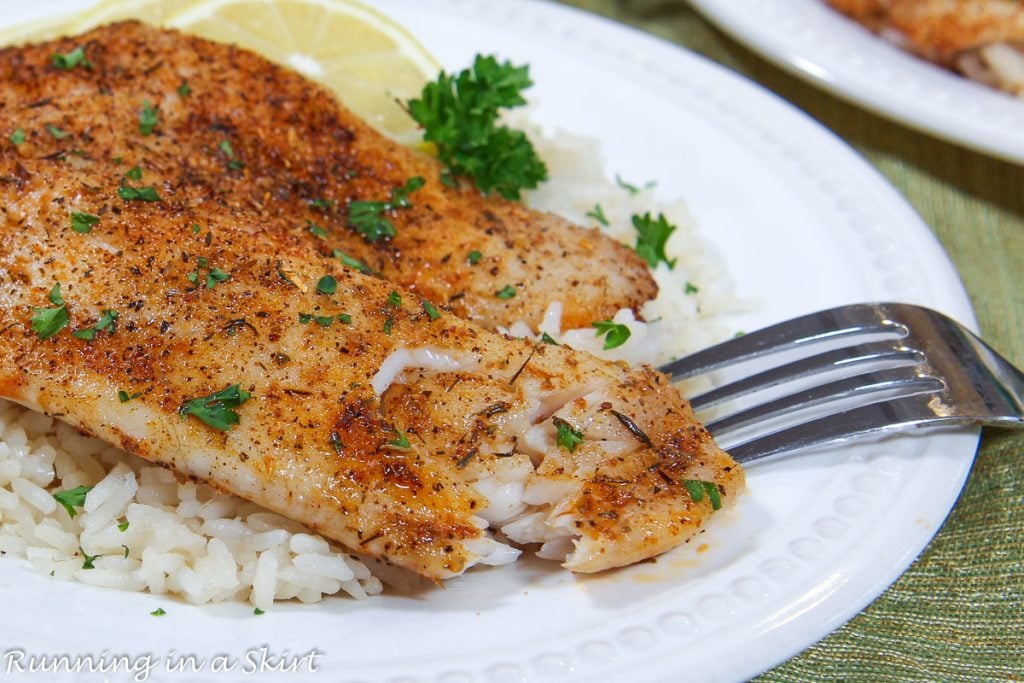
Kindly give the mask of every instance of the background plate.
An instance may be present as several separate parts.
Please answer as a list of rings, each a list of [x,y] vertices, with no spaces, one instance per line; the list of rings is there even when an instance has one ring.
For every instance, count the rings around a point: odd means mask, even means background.
[[[913,56],[889,44],[827,6],[824,0],[690,0],[691,4],[735,38],[785,69],[839,96],[906,125],[1008,161],[1024,164],[1024,101],[985,87]]]
[[[963,485],[977,445],[976,431],[902,437],[806,454],[749,470],[749,489],[734,511],[718,516],[700,541],[649,563],[595,577],[575,577],[539,560],[481,571],[414,594],[393,594],[361,603],[341,598],[310,606],[283,604],[257,619],[243,604],[195,608],[164,597],[122,593],[51,581],[18,560],[0,560],[5,652],[127,655],[140,669],[152,664],[146,680],[302,680],[419,681],[670,680],[731,681],[744,679],[796,653],[854,615],[897,577],[934,535]],[[707,237],[721,250],[742,295],[759,299],[757,311],[734,321],[740,330],[824,307],[863,300],[896,299],[928,305],[973,325],[973,317],[957,275],[927,228],[890,186],[841,141],[777,98],[692,54],[623,27],[562,7],[524,0],[382,0],[374,4],[409,27],[452,70],[469,64],[475,51],[492,52],[531,64],[538,121],[602,139],[609,172],[633,181],[658,180],[660,194],[687,198]],[[275,657],[317,654],[318,673],[281,673],[270,670],[288,662],[264,659],[262,648]],[[25,6],[2,19],[12,22],[88,2],[62,0],[44,8]],[[195,655],[199,672],[167,672],[182,655]],[[158,605],[168,612],[159,620],[148,615]],[[232,670],[213,671],[216,656]],[[99,673],[91,680],[131,678]]]

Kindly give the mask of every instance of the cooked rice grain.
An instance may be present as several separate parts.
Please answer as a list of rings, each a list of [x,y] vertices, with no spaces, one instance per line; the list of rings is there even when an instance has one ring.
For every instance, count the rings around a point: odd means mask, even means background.
[[[360,598],[381,592],[382,585],[360,562],[292,522],[235,497],[222,494],[203,484],[177,481],[174,474],[96,440],[85,438],[67,425],[0,400],[0,553],[25,557],[39,572],[106,588],[176,594],[195,604],[244,599],[265,610],[277,599],[297,598],[308,603],[341,592]],[[81,485],[93,486],[73,518],[52,495]],[[85,471],[79,465],[82,452],[107,467]]]

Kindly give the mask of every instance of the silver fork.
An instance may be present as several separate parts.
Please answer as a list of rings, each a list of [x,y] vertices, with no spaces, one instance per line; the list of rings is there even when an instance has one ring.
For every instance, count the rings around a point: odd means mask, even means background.
[[[706,426],[738,462],[745,463],[797,449],[913,427],[941,425],[995,425],[1003,427],[1024,427],[1024,375],[967,329],[943,314],[913,304],[874,303],[843,306],[803,316],[749,333],[665,365],[660,369],[679,380],[755,361],[776,353],[798,357],[742,377],[697,396],[691,401],[698,414],[757,392],[771,395],[751,407],[739,406],[726,416],[713,416]],[[787,393],[784,385],[796,382],[797,388]]]

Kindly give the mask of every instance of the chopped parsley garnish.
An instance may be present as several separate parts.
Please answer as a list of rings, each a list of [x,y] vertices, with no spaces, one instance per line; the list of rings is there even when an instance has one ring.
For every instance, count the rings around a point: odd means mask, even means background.
[[[114,334],[116,321],[120,314],[116,311],[110,310],[105,310],[100,319],[94,326],[77,330],[72,333],[74,337],[90,341],[94,339],[97,332],[108,330],[110,334]]]
[[[207,258],[198,256],[196,269],[187,275],[187,279],[198,286],[201,270],[207,270],[207,273],[204,284],[207,289],[211,289],[220,283],[230,279],[230,274],[217,267],[211,267]]]
[[[124,390],[118,390],[118,398],[121,403],[125,403],[137,398],[141,396],[141,391],[130,395]]]
[[[265,611],[257,607],[255,608],[254,609],[254,615],[259,616],[265,614]]]
[[[325,275],[318,282],[316,286],[317,291],[322,294],[329,295],[329,296],[335,294],[337,287],[337,281],[333,276]]]
[[[30,321],[31,327],[36,333],[39,339],[45,339],[55,334],[65,327],[69,321],[66,305],[60,290],[60,284],[58,281],[49,293],[49,300],[56,306],[52,308],[32,308],[34,314]]]
[[[8,138],[15,146],[19,146],[25,142],[26,138],[25,132],[22,128],[18,128]]]
[[[355,201],[350,203],[348,223],[368,241],[373,242],[386,237],[394,237],[397,233],[392,223],[383,215],[387,208],[387,202],[365,201]]]
[[[352,320],[352,316],[348,314],[339,314],[337,317],[338,321],[344,324],[351,324]]]
[[[401,301],[401,297],[397,291],[393,290],[389,293],[387,302],[389,306],[396,308],[400,308],[402,303]]]
[[[84,550],[80,545],[79,550],[83,557],[84,561],[82,567],[84,569],[90,570],[95,568],[93,563],[97,558],[103,556],[98,554],[90,556]]]
[[[501,110],[526,104],[521,92],[532,85],[528,66],[514,66],[509,62],[499,63],[495,57],[477,55],[471,68],[454,75],[442,72],[436,81],[425,86],[419,98],[407,102],[409,113],[424,130],[424,139],[436,145],[439,158],[451,175],[471,178],[482,193],[497,192],[507,199],[520,199],[522,189],[532,188],[548,178],[547,168],[524,133],[497,124]]]
[[[476,265],[483,257],[483,253],[477,250],[472,250],[467,256],[467,260],[470,265]]]
[[[224,153],[228,160],[228,166],[230,170],[239,170],[244,167],[244,163],[237,159],[230,141],[224,140],[219,144],[219,148],[222,153]]]
[[[596,322],[592,322],[591,326],[597,329],[596,336],[606,335],[603,349],[607,350],[615,348],[620,346],[627,341],[631,334],[629,328],[623,324],[617,324],[610,320]]]
[[[199,224],[196,223],[191,226],[192,233],[194,234],[198,234],[201,230],[201,228]]]
[[[250,398],[252,394],[240,389],[240,384],[235,384],[206,396],[189,400],[182,404],[179,410],[182,419],[186,419],[188,415],[194,415],[207,425],[223,431],[228,431],[231,427],[239,422],[239,415],[234,410]]]
[[[411,206],[408,195],[423,188],[425,184],[425,179],[421,176],[413,176],[404,185],[392,191],[391,198],[389,205],[389,209],[408,208]]]
[[[515,297],[517,292],[515,287],[512,285],[505,285],[502,289],[495,292],[495,296],[500,299],[509,299]]]
[[[157,608],[157,609],[151,612],[150,611],[150,615],[155,616],[163,616],[167,614],[163,608]]]
[[[74,232],[83,233],[88,233],[99,223],[100,219],[98,216],[86,213],[78,212],[72,212],[70,216],[71,220],[71,228]]]
[[[149,187],[134,188],[125,186],[121,186],[118,190],[119,197],[126,201],[134,201],[157,202],[161,200],[155,188]]]
[[[555,416],[552,421],[557,430],[557,435],[556,442],[558,447],[564,448],[572,453],[578,445],[583,442],[583,435],[582,431],[576,430],[566,421]]]
[[[130,550],[128,546],[122,544],[121,547],[124,548],[124,554],[123,556],[126,560],[129,556]]]
[[[388,317],[385,321],[383,328],[383,332],[388,335],[391,335],[394,323],[394,319],[392,317]]]
[[[654,181],[650,181],[642,187],[626,182],[617,174],[615,179],[618,186],[626,190],[631,195],[638,195],[642,190],[654,187],[656,183]]]
[[[129,527],[129,521],[125,521],[118,524],[117,527],[120,532],[126,532]]]
[[[660,261],[666,262],[670,269],[675,267],[676,259],[669,260],[665,253],[665,246],[672,233],[676,230],[676,226],[669,223],[663,214],[659,214],[657,219],[653,219],[648,211],[642,216],[632,215],[632,222],[637,234],[637,239],[635,250],[648,264],[653,269]]]
[[[144,136],[148,136],[152,134],[155,129],[159,124],[159,117],[157,108],[153,107],[148,99],[143,101],[143,105],[139,115],[139,131]]]
[[[315,236],[319,238],[323,239],[327,238],[328,234],[327,230],[318,224],[312,221],[307,221],[309,231]]]
[[[717,510],[722,507],[720,491],[715,483],[707,481],[684,479],[683,483],[692,499],[696,504],[703,500],[705,493],[707,494],[711,503],[713,510]]]
[[[132,180],[141,180],[143,173],[140,165],[135,165],[125,173],[125,177]]]
[[[405,433],[394,427],[396,438],[388,442],[392,446],[400,448],[410,448],[410,443]]]
[[[189,85],[187,81],[183,80],[177,89],[178,95],[182,97],[186,97],[191,94],[192,90],[191,86]]]
[[[425,299],[422,299],[421,302],[424,310],[427,314],[431,321],[436,320],[440,317],[440,314],[436,307],[429,301]]]
[[[546,332],[542,332],[541,341],[548,344],[553,345],[561,345],[555,339]]]
[[[600,203],[594,205],[594,209],[586,213],[585,215],[593,218],[600,224],[607,227],[610,223],[605,215],[602,207]]]
[[[53,138],[57,140],[61,140],[71,136],[72,134],[71,132],[63,130],[56,126],[50,124],[46,124],[46,128]]]
[[[56,68],[64,70],[71,70],[78,66],[85,68],[89,68],[91,64],[87,58],[83,48],[80,45],[70,52],[62,54],[58,53],[52,55],[51,58],[52,63]]]
[[[353,268],[365,274],[374,274],[374,271],[363,261],[350,256],[335,248],[332,253],[333,256],[340,259],[343,265]]]
[[[369,242],[375,242],[381,239],[394,237],[397,233],[395,227],[385,214],[393,211],[411,206],[408,195],[420,189],[426,184],[423,176],[413,176],[402,186],[393,190],[389,201],[351,201],[348,207],[349,211],[348,222],[349,226],[359,233]]]
[[[86,496],[93,487],[89,486],[81,485],[74,488],[52,494],[54,499],[65,509],[72,519],[78,514],[74,507],[83,507]]]
[[[685,284],[685,291],[684,289],[685,294],[694,294],[699,292],[699,288],[688,280]]]
[[[335,320],[335,316],[317,316],[312,314],[302,313],[298,313],[298,319],[301,324],[307,324],[314,321],[322,327],[330,327]],[[346,314],[343,314],[336,317],[342,322],[351,322],[351,317]],[[348,320],[342,320],[343,317],[348,318]]]

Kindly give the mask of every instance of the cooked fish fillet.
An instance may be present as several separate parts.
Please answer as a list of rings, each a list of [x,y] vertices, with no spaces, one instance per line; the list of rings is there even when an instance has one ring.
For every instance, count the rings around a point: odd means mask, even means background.
[[[468,186],[456,191],[438,182],[440,167],[433,159],[392,142],[361,121],[318,85],[249,51],[132,23],[121,23],[57,43],[0,52],[0,72],[5,83],[0,102],[7,111],[8,127],[24,126],[29,139],[21,153],[28,155],[85,153],[104,178],[118,177],[137,164],[146,172],[146,184],[157,184],[178,203],[212,201],[249,209],[262,225],[299,234],[328,254],[338,250],[455,313],[491,329],[524,320],[536,327],[551,301],[562,301],[566,327],[588,327],[591,322],[611,318],[620,308],[636,309],[658,291],[646,265],[635,252],[600,233],[495,197],[484,197]],[[408,197],[413,205],[386,213],[398,234],[370,242],[348,225],[349,204],[354,201],[384,201],[416,175],[431,181]],[[82,46],[92,67],[57,71],[50,62],[51,54],[68,52]],[[139,135],[139,118],[147,103],[156,110],[159,122],[148,137]],[[41,124],[53,124],[74,136],[55,141]],[[509,285],[516,293],[507,299],[495,295]],[[184,83],[189,94],[178,94]]]
[[[541,545],[539,553],[585,573],[649,558],[691,537],[704,526],[718,497],[729,506],[743,487],[743,472],[713,441],[667,378],[649,369],[628,369],[569,349],[507,338],[425,304],[419,292],[344,267],[305,234],[280,229],[279,214],[231,189],[196,192],[188,177],[223,162],[215,153],[222,132],[204,131],[221,107],[225,121],[242,105],[209,92],[206,108],[177,100],[179,77],[197,84],[234,76],[228,67],[203,60],[252,61],[253,56],[136,25],[120,25],[92,33],[85,41],[92,71],[56,69],[49,55],[70,50],[77,41],[3,51],[0,131],[15,138],[0,153],[0,396],[37,409],[150,460],[278,511],[353,549],[438,580],[458,574],[474,564],[508,562],[519,553],[503,541]],[[160,103],[161,127],[203,130],[208,142],[174,150],[169,136],[145,135],[134,115],[145,100]],[[480,207],[469,194],[449,194],[427,170],[423,197],[457,221]],[[266,65],[267,79],[254,90],[286,110],[288,90],[302,90],[298,79]],[[295,105],[293,117],[335,120],[336,105],[306,85],[314,110]],[[260,131],[231,129],[236,150],[244,139],[262,139]],[[376,158],[386,171],[385,150],[407,165],[410,157],[384,144]],[[246,151],[247,172],[274,142]],[[271,137],[269,124],[248,113],[245,120]],[[339,148],[352,150],[350,136],[338,132]],[[494,203],[505,218],[520,209]]]
[[[969,77],[1017,94],[1024,94],[1024,5],[1018,0],[828,0],[830,5],[920,55],[938,63],[959,70]]]

